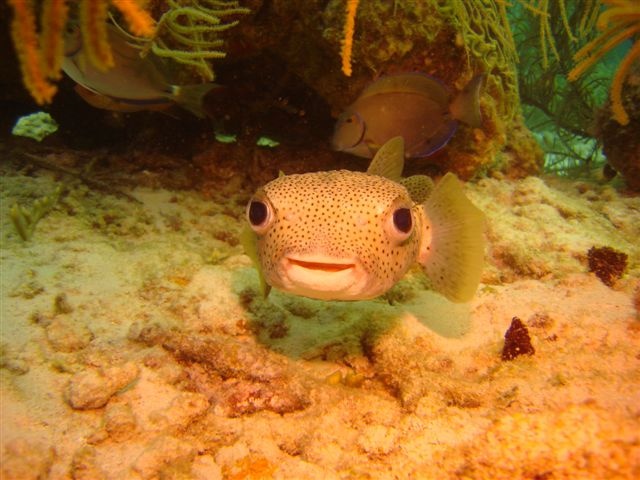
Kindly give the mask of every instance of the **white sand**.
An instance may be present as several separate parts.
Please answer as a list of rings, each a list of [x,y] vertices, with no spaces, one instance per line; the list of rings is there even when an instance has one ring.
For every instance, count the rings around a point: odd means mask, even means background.
[[[236,239],[243,210],[242,195],[221,206],[192,193],[142,190],[132,192],[141,204],[77,187],[39,223],[32,241],[24,243],[15,233],[7,212],[16,200],[24,205],[56,188],[53,179],[15,176],[1,177],[1,417],[0,443],[2,479],[157,479],[510,478],[563,479],[640,478],[640,224],[640,198],[622,196],[611,187],[559,180],[485,181],[468,187],[470,197],[488,215],[488,263],[481,288],[469,306],[452,305],[422,289],[427,280],[416,270],[393,291],[394,302],[323,303],[273,292],[266,302],[257,296],[257,277]],[[586,252],[593,246],[611,246],[629,255],[627,274],[610,289],[587,270]],[[500,359],[504,333],[515,315],[528,325],[536,353],[507,362]]]

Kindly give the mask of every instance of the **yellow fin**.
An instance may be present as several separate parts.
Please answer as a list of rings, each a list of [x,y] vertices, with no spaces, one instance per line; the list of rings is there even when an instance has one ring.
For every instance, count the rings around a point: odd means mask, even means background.
[[[454,174],[448,173],[441,179],[424,205],[425,211],[431,226],[431,244],[422,248],[420,261],[436,290],[455,302],[465,302],[471,300],[479,284],[484,265],[484,214],[465,196],[461,183]]]
[[[416,203],[424,203],[430,196],[434,188],[434,184],[430,177],[423,175],[415,175],[401,180],[400,184],[404,186],[409,193],[412,200]]]
[[[390,139],[378,150],[367,170],[367,173],[387,178],[397,182],[401,181],[401,176],[404,166],[404,142],[403,137],[398,136]]]
[[[240,241],[245,251],[245,253],[251,260],[259,275],[260,291],[264,299],[268,297],[271,287],[266,281],[264,277],[259,259],[257,245],[257,237],[255,233],[248,225],[244,225],[240,234]]]

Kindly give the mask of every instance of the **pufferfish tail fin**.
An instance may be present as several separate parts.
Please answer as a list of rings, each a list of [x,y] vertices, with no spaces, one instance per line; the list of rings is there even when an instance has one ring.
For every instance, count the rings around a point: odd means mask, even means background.
[[[438,183],[424,205],[431,231],[431,239],[421,249],[419,260],[433,284],[435,289],[454,302],[465,302],[471,300],[477,289],[484,266],[484,214],[465,196],[461,183],[454,174],[448,173]]]

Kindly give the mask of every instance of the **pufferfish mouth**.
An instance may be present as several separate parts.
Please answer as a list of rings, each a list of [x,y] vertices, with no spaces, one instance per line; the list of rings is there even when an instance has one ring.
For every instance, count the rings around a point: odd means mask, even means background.
[[[356,264],[352,262],[338,263],[327,262],[307,261],[292,258],[288,258],[289,265],[295,265],[306,269],[327,272],[338,272],[351,269],[356,267]]]
[[[355,299],[360,295],[366,283],[367,276],[360,262],[354,258],[339,258],[326,256],[308,255],[286,255],[280,263],[280,282],[286,291],[313,298],[326,299]]]

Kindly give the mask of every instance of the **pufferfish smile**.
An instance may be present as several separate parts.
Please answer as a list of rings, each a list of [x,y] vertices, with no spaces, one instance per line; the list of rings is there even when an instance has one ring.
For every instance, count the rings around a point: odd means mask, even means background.
[[[355,268],[355,264],[350,262],[346,263],[315,262],[300,260],[288,257],[287,260],[291,266],[298,266],[308,270],[324,272],[338,272],[350,269]]]
[[[363,268],[357,260],[321,256],[285,255],[279,263],[281,281],[288,290],[303,295],[313,294],[315,298],[340,298],[344,295],[352,295],[362,288]]]

